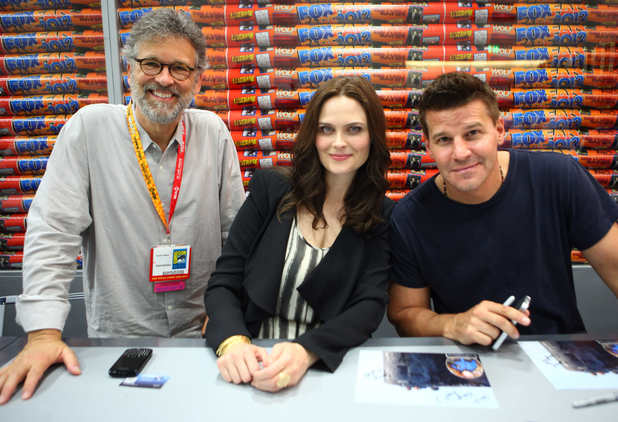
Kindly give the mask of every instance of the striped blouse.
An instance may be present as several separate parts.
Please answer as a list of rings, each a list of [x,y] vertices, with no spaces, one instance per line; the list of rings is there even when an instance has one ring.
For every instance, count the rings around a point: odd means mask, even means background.
[[[281,284],[277,301],[275,316],[264,321],[260,329],[258,338],[288,339],[296,338],[309,330],[318,326],[319,322],[312,308],[299,294],[297,288],[302,284],[306,277],[320,262],[330,248],[318,248],[311,246],[303,237],[294,217],[288,240],[285,261],[282,273]]]

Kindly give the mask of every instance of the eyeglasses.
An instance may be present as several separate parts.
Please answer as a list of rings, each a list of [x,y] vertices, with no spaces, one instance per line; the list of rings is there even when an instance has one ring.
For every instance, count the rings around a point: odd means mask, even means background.
[[[169,63],[162,63],[155,59],[151,58],[142,58],[144,59],[133,58],[140,66],[143,73],[149,76],[155,76],[161,73],[162,69],[167,66],[170,74],[173,78],[179,81],[183,81],[187,79],[195,69],[179,62]]]

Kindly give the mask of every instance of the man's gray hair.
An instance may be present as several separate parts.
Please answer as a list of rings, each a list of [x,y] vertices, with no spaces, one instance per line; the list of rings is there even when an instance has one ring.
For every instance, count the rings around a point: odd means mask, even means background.
[[[170,37],[183,38],[188,40],[196,51],[197,59],[196,67],[201,70],[206,69],[206,58],[205,54],[206,42],[204,37],[200,29],[193,21],[190,15],[186,12],[169,8],[164,8],[160,9],[155,9],[145,14],[135,22],[126,43],[121,50],[121,54],[129,59],[137,59],[139,43],[161,40]]]

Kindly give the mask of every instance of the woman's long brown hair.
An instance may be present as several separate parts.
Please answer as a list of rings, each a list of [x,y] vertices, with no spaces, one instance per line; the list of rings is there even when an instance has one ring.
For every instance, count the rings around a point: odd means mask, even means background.
[[[329,99],[336,96],[345,96],[357,101],[365,111],[370,137],[370,149],[368,159],[357,171],[344,199],[344,224],[351,226],[356,231],[362,233],[367,232],[382,220],[382,200],[387,187],[386,172],[390,162],[385,133],[386,127],[384,112],[380,101],[370,83],[364,78],[357,76],[335,78],[321,84],[309,103],[294,145],[294,165],[291,175],[292,190],[282,199],[278,209],[278,216],[290,210],[305,207],[314,217],[312,225],[314,229],[326,224],[323,209],[327,189],[325,177],[325,170],[320,161],[315,143],[319,125],[319,116],[324,103]]]

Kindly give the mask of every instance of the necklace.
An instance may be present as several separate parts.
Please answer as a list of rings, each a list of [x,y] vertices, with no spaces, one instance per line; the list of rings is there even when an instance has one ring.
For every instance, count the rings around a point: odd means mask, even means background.
[[[444,196],[448,197],[447,192],[447,188],[446,181],[444,177],[442,177],[443,192]],[[504,176],[502,168],[500,164],[498,162],[498,166],[501,180],[500,183],[501,185],[504,181]]]

